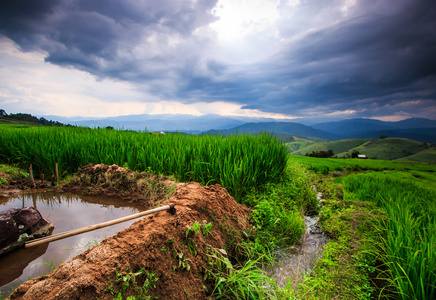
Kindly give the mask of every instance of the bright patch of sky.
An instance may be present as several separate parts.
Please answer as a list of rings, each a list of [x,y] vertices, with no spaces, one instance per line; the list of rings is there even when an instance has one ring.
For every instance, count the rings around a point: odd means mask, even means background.
[[[220,19],[210,25],[210,27],[217,32],[219,40],[223,43],[231,43],[243,39],[247,36],[255,34],[263,34],[270,31],[275,32],[274,23],[279,18],[279,14],[277,10],[278,1],[264,0],[243,0],[239,1],[229,0],[219,0],[212,13]]]

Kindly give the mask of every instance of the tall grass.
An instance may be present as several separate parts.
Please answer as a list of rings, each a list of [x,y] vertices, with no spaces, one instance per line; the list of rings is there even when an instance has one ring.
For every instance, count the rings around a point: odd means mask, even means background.
[[[100,129],[39,127],[20,128],[2,127],[0,138],[0,162],[14,164],[24,168],[32,163],[35,174],[43,173],[47,176],[54,174],[54,165],[58,163],[59,172],[62,176],[76,172],[80,167],[90,163],[116,164],[122,166],[127,166],[134,171],[150,171],[164,175],[173,175],[180,181],[197,181],[203,184],[213,184],[218,183],[227,189],[232,196],[239,199],[249,190],[279,177],[285,169],[287,158],[287,152],[284,146],[277,140],[268,135],[252,136],[247,135],[226,137],[214,136],[188,136],[180,134],[172,134],[163,136],[136,132]]]
[[[379,244],[383,252],[382,258],[389,269],[392,277],[392,283],[395,287],[401,299],[436,299],[436,193],[433,189],[429,189],[409,181],[403,180],[382,174],[372,174],[350,176],[343,179],[344,188],[361,200],[372,201],[385,209],[390,218],[385,224],[379,224],[385,235],[380,237]]]

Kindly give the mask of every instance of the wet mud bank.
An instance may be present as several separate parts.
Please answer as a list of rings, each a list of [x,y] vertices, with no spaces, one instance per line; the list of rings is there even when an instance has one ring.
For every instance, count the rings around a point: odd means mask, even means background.
[[[9,299],[112,299],[118,295],[125,297],[138,295],[138,289],[145,295],[162,299],[206,299],[213,288],[213,282],[204,281],[208,266],[208,258],[211,252],[225,249],[230,258],[235,245],[243,240],[242,231],[250,226],[247,219],[249,210],[244,206],[239,204],[219,185],[202,187],[197,183],[180,184],[169,199],[163,201],[158,198],[147,200],[144,191],[153,191],[152,186],[161,184],[173,189],[174,183],[168,183],[166,179],[158,178],[150,186],[139,173],[133,174],[118,167],[99,165],[84,167],[89,171],[84,171],[62,188],[88,193],[109,194],[118,190],[115,186],[110,184],[116,180],[107,180],[108,176],[118,180],[118,186],[126,188],[117,191],[130,201],[142,201],[149,206],[156,206],[174,203],[177,210],[176,216],[163,211],[136,221],[130,227],[103,241],[98,245],[62,264],[48,275],[37,277],[22,284],[10,295]],[[200,230],[191,230],[195,224],[200,224]],[[129,189],[134,193],[128,194]]]

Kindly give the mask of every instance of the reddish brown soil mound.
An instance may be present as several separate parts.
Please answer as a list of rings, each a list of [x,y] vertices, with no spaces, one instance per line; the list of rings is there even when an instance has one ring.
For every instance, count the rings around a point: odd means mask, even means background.
[[[167,197],[175,188],[176,183],[170,180],[166,177],[145,173],[138,173],[128,169],[114,165],[108,165],[100,164],[94,165],[90,164],[81,168],[77,174],[69,182],[62,185],[62,189],[77,193],[83,193],[91,195],[103,195],[122,197],[129,200],[135,200],[144,201],[153,206],[157,200],[167,199]]]
[[[178,188],[173,195],[165,204],[174,203],[178,213],[175,216],[163,211],[137,221],[130,227],[71,260],[61,265],[49,275],[36,278],[21,285],[11,295],[9,299],[113,299],[121,292],[124,300],[128,296],[134,296],[138,299],[148,299],[144,295],[140,298],[137,289],[145,284],[148,288],[147,295],[161,299],[207,299],[213,287],[213,283],[203,281],[208,251],[212,249],[226,249],[231,256],[233,246],[242,240],[241,231],[249,227],[247,219],[248,208],[239,204],[219,185],[202,187],[197,183],[189,183]],[[212,228],[209,234],[203,225],[197,234],[186,230],[196,222],[201,224],[212,223]],[[157,275],[158,280],[153,282]]]

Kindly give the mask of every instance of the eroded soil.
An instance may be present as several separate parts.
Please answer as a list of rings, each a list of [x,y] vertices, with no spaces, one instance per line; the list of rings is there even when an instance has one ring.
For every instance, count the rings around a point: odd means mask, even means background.
[[[21,174],[8,174],[4,172],[0,172],[0,197],[6,197],[34,188],[46,188],[52,185],[50,181],[34,180],[34,186],[31,182],[29,178],[27,178]]]
[[[163,211],[139,220],[123,231],[61,265],[48,275],[36,278],[22,284],[10,295],[10,299],[114,299],[120,292],[124,299],[131,295],[140,300],[138,293],[144,293],[157,299],[207,299],[213,288],[213,282],[203,280],[209,266],[207,262],[210,253],[219,249],[225,249],[230,257],[234,255],[233,250],[236,244],[243,240],[242,231],[250,227],[247,219],[249,210],[244,206],[239,204],[219,185],[204,187],[197,183],[179,184],[172,196],[168,200],[166,191],[162,194],[167,200],[160,201],[158,196],[146,203],[158,206],[173,203],[177,211],[176,215]],[[148,186],[140,182],[149,175],[141,175],[116,166],[90,165],[83,168],[75,179],[62,188],[67,189],[76,189],[83,192],[106,194],[116,193],[130,199],[142,198],[146,200],[147,196],[140,187]],[[194,232],[187,230],[196,222],[203,224],[212,224],[209,230],[201,230]],[[175,186],[163,178],[153,179],[164,186]],[[104,181],[111,176],[117,180]],[[149,288],[137,290],[145,284]]]

